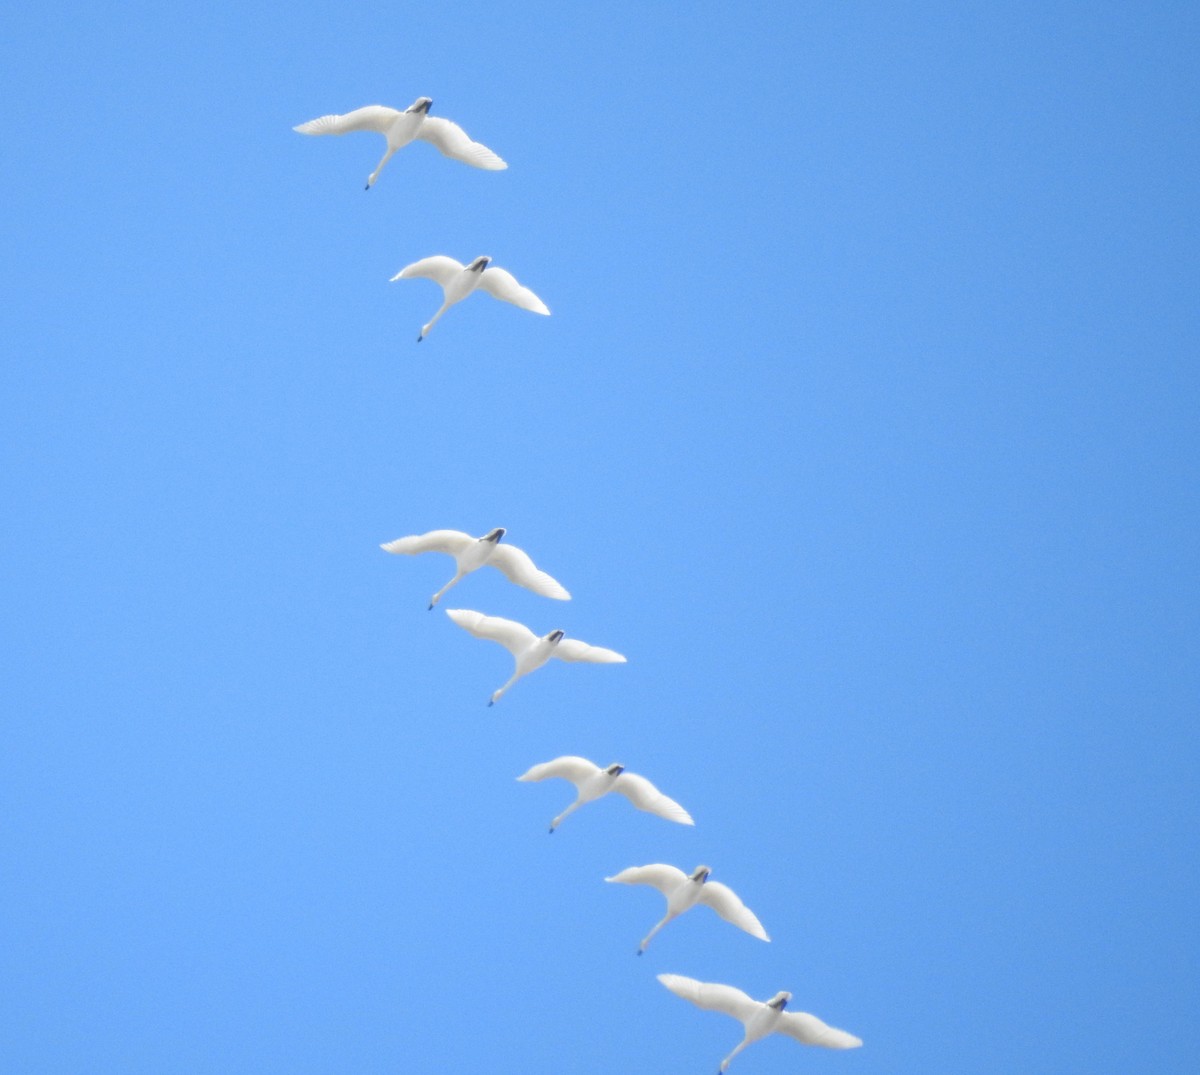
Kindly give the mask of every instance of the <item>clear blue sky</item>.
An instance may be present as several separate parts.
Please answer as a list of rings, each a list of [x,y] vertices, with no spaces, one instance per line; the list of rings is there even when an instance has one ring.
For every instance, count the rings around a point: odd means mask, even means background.
[[[773,994],[863,1037],[864,1049],[837,1055],[772,1038],[737,1057],[734,1073],[1187,1072],[1200,1052],[1198,937],[1198,168],[1200,14],[1194,4],[1034,3],[667,5],[14,5],[0,15],[4,285],[0,387],[4,740],[0,756],[0,1068],[16,1072],[711,1072],[741,1036],[737,1023],[674,998],[653,977],[669,971]],[[450,561],[388,557],[378,543],[433,528],[497,527],[574,593],[559,604],[477,574],[446,600],[621,650],[629,665],[548,667],[486,709],[510,658],[424,608]],[[511,163],[504,173],[473,171],[419,144],[400,152],[365,194],[381,138],[304,139],[293,124],[375,102],[403,108],[420,94]],[[623,763],[651,778],[695,815],[689,830],[603,800],[545,834],[572,789],[513,781],[529,765],[564,753]],[[697,910],[633,953],[662,908],[657,893],[602,883],[623,866],[710,864],[764,921],[768,946]],[[433,253],[492,256],[547,301],[550,319],[475,296],[414,342],[440,301],[436,284],[387,278]]]

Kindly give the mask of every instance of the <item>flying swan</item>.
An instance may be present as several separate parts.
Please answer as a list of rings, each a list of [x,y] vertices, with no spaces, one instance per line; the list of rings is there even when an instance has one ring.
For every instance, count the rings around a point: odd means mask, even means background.
[[[523,782],[534,782],[552,778],[561,778],[571,781],[577,788],[577,799],[551,822],[549,833],[554,832],[564,819],[581,806],[614,791],[624,795],[636,808],[680,824],[693,825],[693,820],[686,810],[659,790],[644,777],[627,771],[621,764],[612,764],[603,770],[587,759],[576,756],[563,756],[548,762],[535,765],[517,779]]]
[[[550,311],[535,293],[522,285],[507,271],[497,267],[489,268],[490,257],[480,256],[465,266],[449,256],[435,255],[420,260],[401,269],[389,282],[423,276],[436,281],[443,289],[445,300],[432,319],[422,327],[416,342],[421,342],[444,313],[453,305],[461,301],[477,289],[526,310],[548,316]]]
[[[643,953],[653,936],[670,921],[698,904],[710,907],[722,918],[746,932],[764,941],[770,940],[759,920],[730,888],[718,882],[708,881],[711,871],[709,866],[699,865],[690,876],[674,866],[662,864],[626,868],[615,876],[604,878],[608,882],[636,885],[650,885],[658,889],[667,899],[667,913],[641,942],[638,949],[638,956]]]
[[[296,126],[292,130],[309,135],[340,135],[357,131],[373,131],[385,136],[387,143],[385,155],[368,178],[365,189],[369,190],[388,161],[397,150],[417,139],[430,143],[444,155],[481,169],[502,170],[507,168],[507,163],[485,146],[471,140],[457,124],[443,118],[428,116],[433,99],[421,97],[403,111],[380,105],[369,105],[342,115],[326,115]]]
[[[791,999],[792,993],[781,991],[766,1002],[755,1001],[742,991],[727,985],[702,982],[682,975],[658,974],[658,980],[671,991],[703,1009],[722,1012],[743,1022],[745,1034],[743,1040],[721,1063],[719,1071],[725,1072],[733,1058],[748,1045],[774,1033],[786,1034],[805,1044],[835,1049],[848,1049],[862,1046],[861,1039],[845,1031],[831,1027],[815,1016],[802,1012],[785,1012],[784,1008]]]
[[[445,529],[401,538],[379,546],[388,553],[414,555],[429,552],[444,553],[453,556],[456,562],[456,574],[430,600],[428,607],[431,611],[444,594],[465,576],[485,565],[496,567],[511,581],[542,596],[562,600],[570,600],[569,592],[547,573],[539,570],[525,552],[510,544],[499,544],[507,531],[503,528],[495,528],[478,539],[460,531]]]
[[[515,670],[511,678],[490,696],[489,706],[493,704],[522,677],[541,667],[552,657],[571,662],[610,663],[626,663],[626,658],[613,650],[588,644],[578,640],[566,638],[562,630],[555,630],[540,638],[524,625],[504,618],[485,615],[477,611],[461,609],[447,609],[447,614],[456,624],[477,637],[500,643],[511,652],[516,662]]]

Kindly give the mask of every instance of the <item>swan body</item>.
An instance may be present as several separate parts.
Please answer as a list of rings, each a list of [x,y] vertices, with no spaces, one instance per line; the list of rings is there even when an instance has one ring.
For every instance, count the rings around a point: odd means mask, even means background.
[[[563,630],[555,630],[540,638],[522,624],[504,618],[488,616],[476,611],[460,609],[447,609],[447,614],[455,623],[475,636],[500,643],[512,653],[516,663],[515,671],[510,679],[490,696],[489,706],[494,704],[521,678],[541,667],[552,657],[571,662],[608,663],[627,663],[624,656],[610,649],[590,645],[578,640],[566,638]]]
[[[395,152],[415,140],[423,140],[433,145],[444,155],[481,169],[492,170],[506,169],[507,165],[499,156],[482,144],[472,141],[458,125],[446,119],[429,115],[432,99],[421,97],[403,111],[380,105],[369,105],[341,115],[326,115],[296,126],[292,130],[309,135],[340,135],[357,131],[372,131],[384,135],[387,143],[385,154],[367,180],[366,189],[374,185],[383,168]]]
[[[813,1015],[802,1012],[788,1012],[784,1010],[793,995],[783,990],[766,1002],[757,1002],[740,990],[727,985],[701,982],[681,975],[659,974],[657,979],[669,990],[703,1009],[721,1012],[742,1021],[744,1028],[744,1039],[721,1063],[719,1071],[725,1072],[733,1058],[747,1046],[773,1033],[786,1034],[805,1044],[835,1049],[848,1049],[862,1046],[861,1039],[845,1031],[831,1027]]]
[[[540,595],[560,600],[570,600],[570,594],[551,576],[537,568],[526,553],[511,544],[500,544],[506,532],[505,528],[496,528],[478,538],[456,530],[437,530],[398,539],[380,546],[385,551],[395,554],[415,555],[427,552],[438,552],[453,556],[456,562],[456,575],[430,599],[428,608],[432,610],[444,594],[468,574],[485,565],[496,567],[511,581]]]
[[[420,260],[399,271],[389,282],[417,277],[424,277],[436,281],[443,289],[445,300],[432,319],[422,327],[418,342],[428,335],[434,325],[449,308],[479,289],[497,298],[526,310],[548,316],[551,312],[535,293],[519,284],[511,274],[499,267],[489,267],[492,258],[485,256],[477,257],[467,265],[445,255],[435,255]]]
[[[640,775],[628,772],[622,765],[614,763],[603,769],[586,759],[575,756],[563,756],[548,762],[535,765],[517,779],[523,782],[534,782],[552,778],[564,778],[576,785],[577,796],[575,801],[552,821],[549,832],[553,833],[565,818],[581,806],[614,791],[625,796],[636,808],[680,824],[693,825],[693,820],[685,809],[660,791],[648,780]]]
[[[667,899],[667,913],[641,942],[638,951],[639,956],[645,950],[653,936],[669,922],[698,904],[710,907],[722,918],[748,933],[764,941],[771,940],[757,918],[731,889],[719,882],[708,881],[712,869],[706,866],[698,866],[690,876],[674,866],[662,864],[653,865],[628,868],[604,880],[616,883],[650,885],[658,889]]]

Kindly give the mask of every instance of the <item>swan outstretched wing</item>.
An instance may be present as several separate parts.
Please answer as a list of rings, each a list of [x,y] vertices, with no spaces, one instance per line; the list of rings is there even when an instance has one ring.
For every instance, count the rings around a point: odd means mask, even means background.
[[[736,987],[715,983],[706,983],[684,976],[672,974],[658,974],[658,979],[663,985],[677,995],[703,1009],[724,1013],[745,1023],[763,1006]]]
[[[687,875],[681,870],[673,866],[664,864],[654,864],[643,866],[626,868],[614,876],[604,878],[608,882],[653,886],[666,896],[688,880]]]
[[[403,113],[395,109],[380,105],[369,105],[341,115],[327,115],[293,127],[294,131],[310,135],[339,135],[359,131],[371,131],[384,134],[396,118]]]
[[[551,655],[563,661],[574,662],[605,663],[627,663],[627,658],[613,650],[602,647],[594,646],[575,639],[563,638],[554,648]]]
[[[640,775],[624,771],[615,780],[612,790],[624,795],[636,808],[681,824],[693,825],[694,821],[685,809],[672,799],[662,793],[648,780]]]
[[[488,267],[483,271],[478,285],[479,289],[487,292],[497,299],[508,302],[526,310],[549,316],[550,311],[538,296],[531,290],[519,284],[515,277],[504,269],[496,267]]]
[[[843,1030],[829,1026],[815,1016],[808,1013],[783,1011],[781,1018],[774,1028],[776,1032],[786,1034],[805,1044],[835,1049],[847,1049],[859,1047],[863,1044],[862,1039]]]
[[[769,937],[758,919],[744,904],[732,889],[718,882],[709,881],[701,886],[700,902],[713,909],[720,917],[748,933],[765,941],[769,941]]]
[[[433,145],[444,155],[475,167],[488,170],[502,170],[508,167],[505,161],[487,147],[470,139],[462,128],[450,120],[435,116],[427,116],[418,131],[416,137]]]
[[[447,609],[447,614],[456,624],[477,637],[496,642],[504,646],[516,657],[536,641],[537,637],[524,625],[504,618],[485,615],[477,611],[458,609]]]
[[[437,552],[457,556],[475,540],[471,535],[455,530],[443,529],[428,532],[424,534],[404,537],[379,546],[389,553],[413,555],[429,552]]]
[[[509,580],[542,596],[562,600],[570,600],[570,595],[566,589],[547,573],[538,569],[530,558],[523,550],[508,544],[498,544],[486,563],[499,569]]]
[[[534,782],[552,778],[560,778],[568,780],[577,785],[599,772],[599,767],[587,759],[576,756],[563,756],[553,760],[535,765],[516,779],[519,781]]]
[[[443,255],[434,255],[420,260],[405,267],[389,280],[390,283],[403,278],[426,277],[435,281],[445,289],[455,276],[463,271],[464,265],[451,257]]]

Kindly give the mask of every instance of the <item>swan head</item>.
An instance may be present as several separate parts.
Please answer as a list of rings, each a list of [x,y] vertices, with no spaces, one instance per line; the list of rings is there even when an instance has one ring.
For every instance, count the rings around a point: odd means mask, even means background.
[[[415,113],[428,114],[432,104],[432,99],[427,97],[419,97],[406,111],[409,113]]]
[[[561,630],[556,630],[549,633],[545,638],[546,641],[556,646],[565,636],[565,632]]]
[[[482,272],[488,265],[492,259],[488,256],[478,256],[467,266],[467,270],[471,272]]]
[[[712,872],[710,867],[703,865],[696,867],[694,872],[690,875],[690,880],[703,884],[708,878]]]
[[[615,763],[608,766],[604,771],[607,775],[615,777],[621,774],[624,770],[624,766],[617,763]]]
[[[505,528],[494,528],[485,535],[483,539],[485,541],[493,543],[497,543],[502,539],[506,532]]]
[[[768,1007],[781,1011],[786,1007],[787,1003],[791,1000],[792,996],[791,992],[779,991],[776,995],[766,1002]]]

